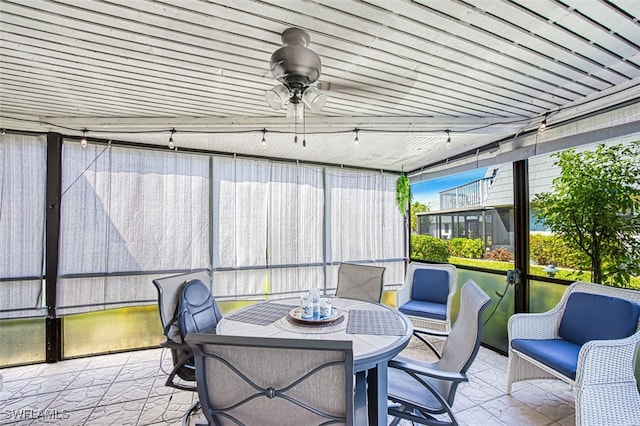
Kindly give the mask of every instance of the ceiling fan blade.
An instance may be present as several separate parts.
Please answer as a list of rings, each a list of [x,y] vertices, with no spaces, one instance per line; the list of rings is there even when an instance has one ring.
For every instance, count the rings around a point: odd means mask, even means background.
[[[350,84],[331,82],[322,80],[317,82],[316,86],[319,90],[327,92],[331,91],[348,92],[360,90],[366,90],[367,85],[361,84]]]
[[[378,84],[369,84],[357,82],[345,81],[335,81],[321,80],[317,82],[316,87],[331,96],[331,93],[341,93],[357,95],[376,93],[380,91],[390,94],[390,90],[396,98],[405,98],[416,85],[418,72],[414,72],[411,76],[404,76],[398,75],[391,81],[382,81]]]

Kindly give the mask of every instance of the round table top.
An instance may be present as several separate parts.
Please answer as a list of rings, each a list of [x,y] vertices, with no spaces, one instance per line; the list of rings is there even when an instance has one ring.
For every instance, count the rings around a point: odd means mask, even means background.
[[[412,336],[413,327],[407,317],[398,311],[383,305],[354,299],[336,298],[331,298],[332,306],[338,309],[342,316],[335,321],[327,324],[313,325],[304,324],[292,319],[287,315],[267,325],[260,325],[232,319],[234,314],[251,308],[251,305],[229,314],[218,323],[216,331],[218,335],[233,335],[263,337],[327,340],[349,340],[353,341],[354,367],[355,371],[367,370],[387,361],[404,349]],[[375,330],[375,324],[364,324],[364,329],[358,330],[354,321],[349,326],[349,316],[352,311],[365,311],[351,314],[354,320],[362,315],[373,317],[378,320],[392,322],[393,335],[386,334],[390,329],[386,327]],[[262,303],[271,303],[298,306],[300,299],[296,298],[274,300]],[[366,334],[367,328],[373,326],[370,332],[380,334]],[[347,333],[348,324],[352,333]]]

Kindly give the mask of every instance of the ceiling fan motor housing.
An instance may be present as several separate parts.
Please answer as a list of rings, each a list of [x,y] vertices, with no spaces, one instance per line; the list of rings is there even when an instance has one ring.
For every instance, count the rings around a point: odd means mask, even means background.
[[[282,40],[285,46],[277,50],[272,54],[270,64],[273,77],[290,89],[295,90],[302,90],[307,86],[313,83],[320,77],[321,71],[321,61],[319,56],[313,51],[307,47],[310,38],[307,32],[298,28],[289,28],[282,33]]]

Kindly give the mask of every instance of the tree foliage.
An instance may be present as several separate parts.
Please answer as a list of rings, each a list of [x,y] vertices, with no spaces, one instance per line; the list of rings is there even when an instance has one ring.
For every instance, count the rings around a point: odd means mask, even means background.
[[[416,201],[411,204],[410,213],[410,225],[412,233],[418,233],[417,226],[417,213],[426,212],[430,211],[430,205],[426,205]]]
[[[592,151],[577,152],[574,148],[553,155],[558,158],[555,164],[561,168],[561,175],[553,180],[553,192],[538,194],[533,201],[539,217],[552,232],[562,238],[565,244],[586,254],[591,261],[591,281],[618,286],[628,286],[630,276],[640,275],[640,140],[629,144],[609,146],[602,144]]]

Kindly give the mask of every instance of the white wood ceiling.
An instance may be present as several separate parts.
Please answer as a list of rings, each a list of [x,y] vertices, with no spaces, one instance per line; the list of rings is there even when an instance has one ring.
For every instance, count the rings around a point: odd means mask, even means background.
[[[172,128],[177,147],[394,170],[414,170],[490,143],[537,127],[547,114],[549,124],[623,102],[636,102],[640,94],[640,0],[425,0],[417,1],[395,0],[263,0],[163,0],[0,0],[0,127],[15,130],[54,131],[77,137],[86,128],[88,137],[166,145]],[[270,110],[264,99],[265,90],[277,84],[269,72],[270,55],[281,46],[280,34],[288,27],[304,28],[311,36],[310,48],[322,58],[321,88],[327,88],[328,102],[320,114],[307,113],[305,125],[297,127],[298,143],[294,143],[294,126],[283,111]],[[452,149],[444,148],[449,129]],[[260,146],[265,128],[267,148]],[[354,148],[356,127],[360,144]]]

